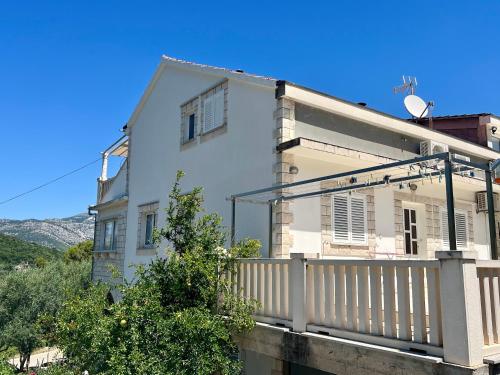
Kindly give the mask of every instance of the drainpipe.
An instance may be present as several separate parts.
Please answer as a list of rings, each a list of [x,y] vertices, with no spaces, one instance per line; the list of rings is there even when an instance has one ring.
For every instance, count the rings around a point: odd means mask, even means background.
[[[94,274],[94,251],[96,243],[96,238],[97,218],[97,212],[92,212],[92,211],[89,205],[88,210],[88,215],[90,216],[94,216],[94,228],[93,241],[93,245],[91,261],[91,282],[95,281],[94,280],[93,276]]]

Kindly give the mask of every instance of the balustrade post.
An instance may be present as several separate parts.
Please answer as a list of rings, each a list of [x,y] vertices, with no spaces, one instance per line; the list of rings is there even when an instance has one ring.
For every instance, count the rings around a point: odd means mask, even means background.
[[[290,275],[289,298],[291,302],[292,314],[292,320],[293,318],[292,327],[293,331],[298,333],[305,332],[308,321],[307,320],[306,298],[307,294],[307,280],[306,276],[307,262],[307,258],[317,258],[317,254],[295,253],[290,253],[291,262],[290,265]]]
[[[440,279],[444,358],[446,362],[466,366],[475,366],[483,364],[483,336],[480,291],[476,267],[476,256],[473,251],[436,251],[436,257],[440,262]]]

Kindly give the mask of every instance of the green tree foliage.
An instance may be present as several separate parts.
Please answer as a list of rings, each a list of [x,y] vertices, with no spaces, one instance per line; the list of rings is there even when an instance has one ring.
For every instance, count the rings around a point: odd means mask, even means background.
[[[8,364],[8,362],[2,359],[0,359],[0,375],[13,375],[15,374],[15,370],[12,366]]]
[[[42,268],[32,268],[20,271],[12,271],[0,276],[0,351],[13,347],[21,354],[21,368],[27,363],[33,350],[45,343],[42,336],[49,327],[50,318],[57,314],[66,298],[72,296],[89,283],[90,266],[88,262],[68,264],[59,261],[47,264]]]
[[[69,248],[64,254],[64,262],[79,261],[77,262],[84,261],[90,261],[92,256],[93,246],[93,240],[88,240],[79,243]]]
[[[62,257],[62,253],[56,249],[43,246],[35,243],[24,241],[8,235],[0,234],[0,274],[12,270],[14,266],[27,262],[32,266],[35,266],[36,260],[38,258],[42,258],[49,261],[59,259]]]
[[[225,276],[227,271],[234,271],[237,265],[237,258],[243,256],[257,256],[260,245],[258,241],[246,240],[227,251],[223,248],[225,235],[219,215],[203,213],[201,189],[195,189],[190,193],[181,195],[179,185],[182,174],[178,173],[177,180],[171,192],[165,227],[155,233],[155,239],[169,242],[168,257],[155,259],[148,267],[137,267],[135,282],[122,287],[122,299],[117,303],[110,305],[106,297],[107,290],[104,285],[96,285],[88,289],[86,293],[71,300],[60,313],[56,327],[57,344],[64,352],[77,373],[87,370],[92,374],[135,375],[157,374],[166,375],[188,375],[237,374],[241,368],[237,357],[237,348],[233,341],[235,334],[251,330],[255,324],[251,316],[256,306],[255,301],[248,301],[232,294],[231,280]]]

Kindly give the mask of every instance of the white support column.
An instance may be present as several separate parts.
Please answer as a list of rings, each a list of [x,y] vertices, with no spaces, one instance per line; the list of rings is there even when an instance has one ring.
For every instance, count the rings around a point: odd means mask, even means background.
[[[307,258],[316,258],[317,254],[294,253],[290,253],[291,262],[290,263],[290,276],[289,299],[292,303],[291,307],[292,311],[292,318],[293,320],[292,325],[293,331],[298,333],[305,332],[308,321],[306,304],[307,296],[307,288],[306,268]]]
[[[108,156],[109,156],[107,152],[103,152],[102,155],[102,164],[101,175],[100,180],[103,181],[107,180],[108,162]]]
[[[483,364],[483,337],[480,294],[479,284],[477,275],[475,253],[467,251],[436,251],[436,257],[440,262],[440,269],[441,301],[443,325],[443,344],[445,361],[464,366],[474,366]]]

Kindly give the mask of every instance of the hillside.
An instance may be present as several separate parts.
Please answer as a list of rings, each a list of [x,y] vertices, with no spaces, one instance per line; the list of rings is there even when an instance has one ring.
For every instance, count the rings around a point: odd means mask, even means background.
[[[22,240],[39,244],[48,247],[64,250],[71,246],[83,241],[93,238],[94,218],[86,214],[80,214],[68,218],[39,220],[33,219],[22,220],[0,219],[0,233],[15,237]]]
[[[0,272],[11,269],[17,265],[26,262],[33,264],[37,257],[41,257],[48,260],[61,258],[63,253],[53,248],[49,248],[35,243],[28,242],[6,235],[0,234]]]

